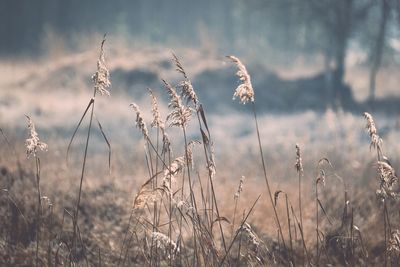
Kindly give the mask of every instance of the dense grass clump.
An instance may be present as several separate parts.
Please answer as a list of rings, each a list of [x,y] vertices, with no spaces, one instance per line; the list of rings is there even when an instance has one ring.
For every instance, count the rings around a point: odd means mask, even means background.
[[[238,85],[232,96],[251,106],[254,124],[256,153],[246,160],[246,155],[234,155],[240,145],[232,146],[220,160],[216,157],[214,140],[205,109],[181,61],[173,53],[172,62],[181,78],[176,82],[162,81],[165,92],[158,92],[169,98],[168,113],[164,115],[159,105],[161,97],[149,88],[152,117],[148,124],[145,114],[136,102],[131,104],[132,118],[142,139],[132,150],[134,155],[125,155],[115,161],[111,160],[111,141],[107,136],[96,114],[95,106],[97,94],[110,96],[110,76],[106,65],[104,39],[102,43],[96,71],[92,78],[94,83],[93,93],[65,151],[48,155],[52,150],[42,154],[40,150],[47,150],[47,145],[40,140],[32,119],[28,117],[29,136],[26,140],[27,155],[35,159],[34,166],[19,157],[21,146],[17,138],[12,141],[1,131],[4,143],[1,155],[3,160],[0,170],[0,212],[1,216],[0,265],[9,266],[221,266],[295,266],[372,265],[399,266],[400,244],[398,203],[399,197],[398,178],[392,163],[385,151],[372,115],[364,113],[367,131],[370,137],[370,150],[374,157],[374,163],[364,165],[375,166],[377,181],[361,187],[349,180],[362,176],[356,173],[345,173],[352,177],[342,178],[335,169],[335,160],[310,156],[298,144],[292,144],[293,153],[286,156],[286,161],[270,164],[259,129],[275,125],[260,125],[256,108],[257,94],[245,65],[236,56],[227,56],[237,68]],[[96,123],[99,129],[98,134],[108,150],[108,165],[100,152],[92,156],[88,151],[99,144],[92,141]],[[278,183],[275,170],[294,169],[296,180]],[[84,124],[86,116],[89,122],[83,142],[75,140]],[[256,175],[264,177],[265,185],[261,187]],[[227,164],[238,158],[233,169]],[[40,179],[45,171],[52,178]],[[83,156],[75,150],[83,148]],[[339,159],[343,152],[336,151]]]

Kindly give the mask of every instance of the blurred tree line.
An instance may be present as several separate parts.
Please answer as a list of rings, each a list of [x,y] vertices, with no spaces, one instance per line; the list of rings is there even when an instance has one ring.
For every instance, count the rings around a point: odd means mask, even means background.
[[[348,97],[343,89],[343,79],[345,72],[345,60],[349,46],[355,46],[367,52],[370,69],[370,100],[375,98],[375,80],[385,54],[395,53],[389,41],[398,38],[400,0],[213,0],[141,0],[99,0],[93,1],[75,0],[0,0],[0,56],[13,56],[30,53],[37,54],[41,49],[41,40],[48,29],[60,35],[67,36],[78,33],[83,34],[102,32],[116,33],[131,38],[164,44],[196,45],[203,41],[204,35],[211,36],[218,47],[223,47],[230,50],[261,49],[272,51],[268,56],[280,55],[284,54],[288,61],[298,54],[312,56],[323,55],[325,62],[325,72],[326,83],[335,99],[343,100]]]

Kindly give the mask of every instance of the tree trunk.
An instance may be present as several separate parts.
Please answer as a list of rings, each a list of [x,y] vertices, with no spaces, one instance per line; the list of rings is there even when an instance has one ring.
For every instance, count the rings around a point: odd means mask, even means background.
[[[376,77],[379,71],[381,64],[383,48],[385,40],[386,27],[388,19],[389,13],[389,6],[387,0],[381,0],[381,17],[375,45],[371,52],[372,64],[370,72],[369,81],[369,103],[372,105],[375,99],[376,87]]]
[[[334,56],[336,68],[333,74],[332,86],[334,97],[335,105],[344,105],[348,99],[348,94],[344,85],[345,65],[345,61],[347,52],[347,48],[348,40],[350,36],[350,32],[352,25],[351,17],[353,10],[353,2],[354,1],[350,0],[339,1],[336,7],[335,14],[336,21],[335,22],[335,29],[333,29],[335,36],[334,48],[335,52]]]

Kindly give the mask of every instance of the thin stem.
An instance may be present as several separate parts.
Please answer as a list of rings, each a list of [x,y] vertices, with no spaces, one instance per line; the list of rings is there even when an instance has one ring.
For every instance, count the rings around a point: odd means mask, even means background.
[[[232,238],[233,236],[233,234],[235,222],[236,213],[237,209],[238,199],[239,197],[236,198],[235,196],[235,201],[234,212],[232,221],[231,234]]]
[[[301,227],[303,230],[304,231],[303,223],[302,208],[302,203],[301,199],[302,201],[301,194],[302,191],[301,186],[301,182],[302,172],[300,169],[298,172],[298,195],[299,205],[300,221]],[[303,252],[304,254],[304,251]]]
[[[37,214],[36,237],[36,266],[39,266],[39,250],[40,234],[41,214],[41,200],[40,181],[40,159],[36,156],[35,155],[36,171],[37,192],[38,200]]]
[[[257,119],[255,103],[253,102],[252,101],[252,106],[254,118],[256,126],[256,130],[257,134],[258,142],[260,153],[262,164],[265,179],[271,204],[273,208],[275,217],[279,232],[282,238],[282,242],[285,249],[286,249],[286,245],[284,239],[281,226],[274,202],[267,175],[265,162],[264,159],[263,153],[260,136],[258,123]]]
[[[195,209],[196,215],[198,216],[197,204],[196,203],[194,194],[192,186],[191,176],[190,173],[190,165],[188,151],[188,147],[187,140],[186,131],[184,127],[182,127],[185,145],[185,154],[187,170],[189,186],[190,194],[191,204]],[[198,260],[197,250],[197,246],[196,233],[195,224],[193,224],[193,230],[194,248],[195,252],[194,263],[194,267],[197,259]]]
[[[76,243],[77,225],[79,214],[79,207],[81,198],[82,188],[86,164],[87,155],[90,137],[92,123],[93,119],[94,109],[95,103],[96,89],[94,89],[93,97],[93,101],[91,107],[91,112],[88,131],[87,133],[87,137],[85,147],[84,155],[81,174],[78,198],[76,206],[74,219],[73,222],[73,226],[74,230],[73,235],[73,249],[75,252],[76,248]]]
[[[316,263],[318,267],[319,261],[319,212],[318,195],[318,182],[316,182],[316,227],[317,249],[317,259]]]
[[[206,145],[207,137],[209,143],[211,139],[210,133],[206,124],[204,111],[201,104],[200,104],[198,109],[196,113],[198,120],[200,132],[201,132],[203,140],[203,145],[204,153],[207,164],[207,166],[210,166],[210,162],[211,160],[208,155],[207,152],[207,143]],[[210,185],[211,193],[211,216],[210,221],[212,226],[214,209],[214,206],[218,217],[218,223],[225,253],[226,251],[227,253],[227,248],[225,240],[225,238],[221,223],[219,210],[218,207],[213,183],[212,178],[212,174],[210,168],[208,168],[208,179],[209,177],[208,184]],[[200,114],[202,115],[203,121],[206,127],[208,134],[208,138],[203,130],[200,118]],[[211,237],[212,235],[212,229],[210,229]]]
[[[384,209],[383,213],[384,221],[384,239],[385,243],[384,245],[385,253],[384,266],[386,267],[387,265],[388,252],[387,247],[387,228],[386,211],[386,202],[384,199]]]
[[[306,245],[304,237],[303,229],[302,229],[299,221],[295,213],[292,204],[291,206],[291,210],[293,215],[295,219],[300,232],[301,237],[304,249],[307,259],[307,260],[309,264],[309,266],[312,266],[310,257],[309,256]]]
[[[169,198],[169,232],[168,230],[170,240],[172,240],[172,174],[171,172],[167,172],[169,173],[169,188],[170,192],[168,192]],[[170,254],[169,261],[170,267],[172,267],[172,246],[169,246],[169,256]],[[171,152],[168,146],[168,159],[169,167],[171,164]]]
[[[222,266],[228,255],[236,239],[240,232],[240,228],[241,230],[243,227],[243,226],[247,220],[254,208],[261,196],[260,194],[255,201],[247,214],[243,220],[239,228],[230,244],[226,253],[219,264],[219,266]]]
[[[294,264],[293,249],[293,245],[291,229],[290,213],[289,210],[288,197],[286,193],[285,192],[286,208],[288,224],[288,231],[290,244],[290,248],[291,260],[292,264]]]

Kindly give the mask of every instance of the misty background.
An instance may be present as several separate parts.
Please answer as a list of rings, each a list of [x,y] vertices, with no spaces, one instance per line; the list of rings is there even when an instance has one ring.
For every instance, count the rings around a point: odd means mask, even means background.
[[[68,51],[78,51],[83,36],[106,32],[112,36],[117,36],[129,43],[136,42],[152,45],[162,45],[169,48],[184,47],[201,47],[216,50],[219,55],[234,54],[247,57],[252,62],[260,62],[271,65],[289,66],[300,58],[309,65],[319,66],[319,75],[312,75],[311,86],[305,81],[298,81],[300,85],[285,84],[271,76],[273,87],[290,87],[295,95],[305,87],[317,87],[311,90],[313,94],[319,95],[320,100],[335,106],[339,104],[348,108],[354,107],[352,91],[345,82],[346,72],[346,60],[351,60],[363,68],[368,74],[362,90],[367,92],[368,101],[371,107],[377,91],[376,80],[381,66],[398,66],[400,43],[398,38],[400,23],[399,16],[400,6],[398,0],[265,0],[218,0],[191,1],[181,0],[159,1],[155,0],[139,1],[117,0],[113,1],[47,0],[32,1],[28,0],[1,0],[0,5],[0,55],[6,58],[37,57],[49,53],[49,43],[55,43]],[[391,98],[391,109],[396,106]],[[305,107],[315,108],[311,104]]]
[[[394,133],[389,138],[396,139],[399,131],[400,93],[399,86],[400,52],[400,2],[396,0],[213,0],[195,1],[180,0],[158,1],[154,0],[140,1],[116,0],[112,1],[44,0],[0,0],[0,70],[3,74],[0,80],[0,122],[7,127],[25,127],[24,114],[31,114],[43,130],[69,137],[92,92],[91,76],[95,71],[102,34],[107,33],[106,59],[111,75],[111,98],[99,98],[98,113],[106,130],[118,140],[128,140],[133,130],[133,112],[128,108],[131,102],[138,102],[150,120],[150,103],[147,88],[151,88],[162,101],[163,114],[167,114],[168,97],[163,88],[161,78],[175,84],[182,78],[175,70],[170,51],[175,52],[185,68],[210,118],[217,140],[228,145],[239,139],[242,144],[250,144],[255,135],[249,122],[250,108],[232,100],[233,91],[238,84],[235,68],[224,56],[233,54],[242,59],[249,71],[255,91],[257,108],[263,122],[261,131],[267,137],[275,136],[273,144],[280,151],[292,150],[295,142],[320,145],[329,140],[336,139],[331,145],[335,146],[368,141],[363,130],[362,112],[368,111],[379,117],[384,134]],[[121,124],[127,127],[126,131],[117,130]],[[225,135],[228,128],[231,135]]]

